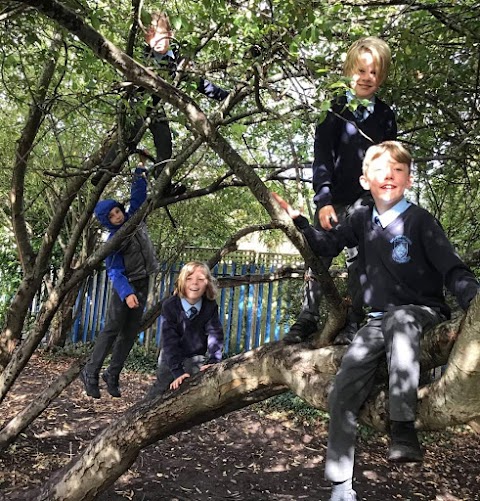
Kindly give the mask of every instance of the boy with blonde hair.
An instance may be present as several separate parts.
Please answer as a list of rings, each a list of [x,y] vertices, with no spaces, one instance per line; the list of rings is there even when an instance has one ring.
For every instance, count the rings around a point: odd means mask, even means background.
[[[352,487],[357,418],[359,411],[372,390],[376,371],[381,362],[386,360],[389,374],[389,405],[391,442],[388,457],[391,462],[422,462],[423,455],[414,426],[420,370],[420,342],[423,332],[450,317],[450,310],[444,299],[444,284],[455,296],[460,306],[465,310],[480,289],[477,279],[456,253],[437,220],[427,211],[407,201],[403,194],[412,184],[410,153],[397,141],[387,141],[368,149],[363,164],[363,173],[360,178],[362,186],[371,192],[375,205],[362,207],[331,231],[318,230],[309,225],[307,220],[275,194],[277,200],[293,219],[314,251],[321,256],[334,257],[345,247],[358,246],[358,270],[363,293],[364,304],[369,307],[368,322],[357,332],[343,358],[329,398],[330,420],[325,470],[326,478],[333,482],[331,501],[355,501],[359,499]]]
[[[179,275],[173,296],[164,301],[162,308],[163,321],[162,326],[161,352],[159,358],[156,374],[156,380],[150,389],[147,396],[152,398],[163,393],[168,389],[177,390],[186,378],[203,371],[222,360],[223,338],[223,329],[219,319],[218,308],[216,301],[217,289],[215,280],[206,264],[198,261],[193,261],[184,265]]]
[[[387,77],[391,59],[390,47],[383,40],[370,36],[358,40],[352,44],[347,53],[343,71],[345,75],[351,79],[350,90],[333,104],[324,121],[316,126],[314,149],[313,175],[314,201],[316,208],[315,226],[330,231],[333,226],[360,207],[371,202],[371,197],[359,182],[364,154],[368,147],[386,140],[396,139],[397,129],[395,117],[391,109],[377,97],[376,93]],[[301,342],[317,330],[322,290],[310,270],[306,277],[304,300],[301,313],[284,339],[289,343]],[[364,317],[361,298],[361,290],[356,271],[357,248],[347,248],[348,290],[352,303],[348,313],[346,326],[337,337],[337,343],[348,343],[353,337]],[[353,99],[368,100],[367,106],[360,105],[353,112],[348,106]],[[325,257],[324,262],[326,269],[330,266],[332,259]]]

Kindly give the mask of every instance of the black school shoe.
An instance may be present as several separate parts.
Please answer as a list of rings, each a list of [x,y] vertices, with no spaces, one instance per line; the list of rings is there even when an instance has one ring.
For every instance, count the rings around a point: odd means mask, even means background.
[[[414,425],[413,421],[406,422],[392,421],[391,424],[391,444],[389,449],[388,458],[389,462],[404,463],[418,463],[423,462],[423,452],[420,445]]]
[[[87,374],[86,370],[85,368],[80,371],[79,377],[84,385],[87,396],[98,399],[100,398],[99,381],[97,376]]]
[[[121,393],[119,387],[119,375],[113,375],[109,373],[108,369],[102,373],[102,378],[107,385],[107,391],[112,397],[119,398],[121,397]]]
[[[284,342],[287,344],[295,344],[303,342],[309,339],[318,329],[316,322],[303,319],[299,318],[291,327],[289,331],[283,338]]]

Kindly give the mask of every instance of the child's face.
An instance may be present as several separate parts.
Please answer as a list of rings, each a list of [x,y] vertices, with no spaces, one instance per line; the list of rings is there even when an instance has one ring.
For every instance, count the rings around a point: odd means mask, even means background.
[[[156,52],[162,54],[166,54],[170,47],[170,41],[173,37],[172,31],[168,31],[163,28],[158,28],[153,35],[147,42],[152,49]]]
[[[387,151],[373,160],[366,173],[360,177],[360,182],[363,188],[370,191],[374,200],[377,211],[381,214],[391,208],[403,198],[406,190],[412,186],[412,177],[409,171],[409,166],[398,162],[392,158],[391,153]]]
[[[356,97],[360,99],[371,99],[378,90],[380,85],[379,82],[375,60],[370,52],[364,52],[359,57],[351,75],[352,80],[351,83],[351,88]]]
[[[195,268],[194,270],[186,279],[184,294],[185,297],[190,304],[196,303],[205,293],[206,289],[208,285],[208,279],[204,271],[200,268]]]
[[[110,210],[108,217],[109,221],[112,225],[118,226],[123,224],[125,219],[125,216],[122,210],[118,207],[114,207],[114,208]]]

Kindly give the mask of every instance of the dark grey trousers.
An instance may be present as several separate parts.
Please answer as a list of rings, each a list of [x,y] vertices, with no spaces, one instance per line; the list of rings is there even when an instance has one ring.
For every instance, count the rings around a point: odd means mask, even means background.
[[[348,273],[348,280],[347,285],[349,294],[352,301],[352,305],[348,312],[348,322],[360,323],[364,320],[363,303],[363,295],[357,269],[357,261],[358,249],[356,247],[345,249],[346,255],[346,262]],[[319,319],[320,304],[322,299],[323,294],[320,286],[310,268],[306,275],[306,280],[302,308],[298,318],[304,320],[317,323]],[[344,221],[346,217],[350,215],[361,207],[371,203],[371,194],[366,194],[350,205],[333,205],[340,223]],[[327,270],[332,262],[332,258],[320,258]],[[315,215],[315,227],[320,228],[318,220],[318,209]]]
[[[100,371],[104,361],[111,350],[112,355],[108,371],[113,376],[119,375],[130,352],[134,344],[141,322],[147,298],[148,290],[148,278],[132,283],[137,297],[140,304],[138,308],[131,309],[127,306],[126,302],[121,300],[118,294],[113,289],[109,302],[105,326],[96,339],[93,351],[86,365],[86,370],[87,374],[98,377]]]
[[[325,470],[326,479],[336,482],[343,482],[353,476],[355,442],[356,438],[357,417],[360,409],[372,390],[376,370],[382,361],[386,358],[389,375],[389,401],[390,419],[397,421],[414,421],[416,415],[417,395],[420,373],[419,355],[421,338],[423,331],[441,322],[444,318],[435,311],[425,306],[407,305],[396,307],[389,311],[380,319],[370,319],[367,324],[358,331],[344,356],[329,398],[330,420]]]
[[[148,391],[147,396],[148,398],[152,398],[167,391],[170,385],[174,380],[175,378],[167,364],[162,357],[162,353],[160,353],[156,374],[156,379],[155,381]],[[183,362],[183,366],[186,372],[192,376],[200,372],[201,366],[205,364],[205,355],[198,355],[193,357],[185,358]]]
[[[163,109],[159,109],[152,115],[149,127],[152,134],[156,152],[156,165],[154,169],[154,177],[157,178],[165,166],[167,160],[171,159],[172,155],[172,136],[168,120]],[[141,116],[137,116],[127,129],[126,140],[127,145],[132,142],[144,124],[146,117]],[[103,167],[108,167],[114,160],[118,152],[118,145],[116,142],[108,151],[102,163]],[[151,112],[150,108],[146,111]]]

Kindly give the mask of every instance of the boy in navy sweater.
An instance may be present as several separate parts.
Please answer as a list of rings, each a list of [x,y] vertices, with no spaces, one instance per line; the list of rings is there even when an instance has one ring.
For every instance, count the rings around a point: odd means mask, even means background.
[[[479,290],[479,283],[473,274],[457,255],[439,224],[428,211],[406,201],[404,191],[412,186],[410,153],[399,143],[392,140],[368,148],[363,164],[362,187],[371,191],[375,205],[362,207],[331,231],[318,230],[309,225],[307,220],[278,196],[276,198],[294,220],[295,224],[303,233],[312,249],[321,256],[334,257],[346,246],[358,246],[358,269],[365,304],[370,308],[369,321],[357,333],[344,356],[329,399],[330,422],[326,464],[326,478],[333,482],[331,501],[354,501],[358,499],[352,485],[357,417],[360,409],[372,390],[376,369],[386,356],[389,375],[389,400],[391,442],[388,458],[394,462],[421,462],[423,455],[414,426],[420,370],[419,357],[421,335],[424,331],[450,317],[450,310],[445,301],[443,290],[444,285],[455,295],[461,307],[466,310]]]
[[[166,80],[169,76],[172,80],[176,75],[178,65],[182,60],[177,51],[172,50],[170,44],[174,34],[168,16],[162,12],[154,12],[151,17],[151,23],[145,34],[145,44],[143,52],[145,63]],[[128,131],[127,143],[133,140],[144,124],[147,115],[151,113],[153,108],[159,108],[149,123],[149,128],[152,134],[156,152],[155,165],[152,172],[156,180],[172,156],[172,136],[168,120],[162,106],[158,107],[160,100],[159,96],[153,95],[151,104],[144,113],[138,114]],[[198,92],[216,101],[223,101],[230,94],[225,90],[215,85],[201,76],[196,83]],[[166,195],[177,196],[185,192],[185,187],[180,184],[173,185],[167,186]],[[114,145],[107,153],[103,163],[103,169],[107,168],[113,161],[117,153],[117,145]],[[139,89],[131,99],[130,105],[137,109],[142,109],[135,104],[143,94],[143,89]],[[99,170],[92,179],[92,184],[97,185],[104,173]]]
[[[348,51],[344,66],[344,75],[351,78],[351,89],[333,104],[324,121],[317,126],[315,135],[313,173],[314,202],[316,206],[315,226],[328,231],[337,223],[372,199],[359,182],[364,154],[368,147],[386,140],[396,139],[397,130],[395,117],[391,109],[375,95],[381,84],[386,80],[391,59],[390,49],[384,41],[375,37],[366,37],[355,42]],[[322,292],[313,275],[309,272],[306,277],[304,300],[301,313],[284,338],[286,342],[301,342],[317,330]],[[357,248],[347,248],[348,290],[353,304],[348,313],[346,326],[337,338],[336,342],[348,343],[353,337],[364,317],[361,295],[361,289],[356,271]],[[368,101],[367,107],[360,106],[353,112],[347,106],[354,98]],[[327,270],[333,259],[326,257],[323,261]]]
[[[85,386],[87,395],[96,398],[100,398],[99,383],[99,375],[103,362],[111,349],[112,355],[109,367],[102,375],[111,396],[120,398],[119,376],[130,351],[135,341],[142,317],[148,293],[149,276],[157,272],[158,264],[153,246],[147,231],[146,224],[143,222],[138,225],[133,234],[126,239],[118,249],[106,258],[107,273],[113,287],[110,299],[105,326],[98,336],[91,356],[80,376]],[[136,168],[132,184],[129,210],[125,211],[124,205],[112,199],[99,201],[95,209],[95,214],[99,222],[110,231],[109,240],[146,200],[147,192],[146,169]]]
[[[162,347],[159,359],[155,382],[148,392],[147,397],[152,398],[163,393],[169,389],[175,390],[179,388],[183,381],[190,376],[203,371],[222,360],[222,353],[224,336],[218,313],[218,307],[215,299],[217,291],[214,280],[207,265],[197,261],[193,261],[184,265],[178,279],[175,295],[165,300],[162,306]]]

